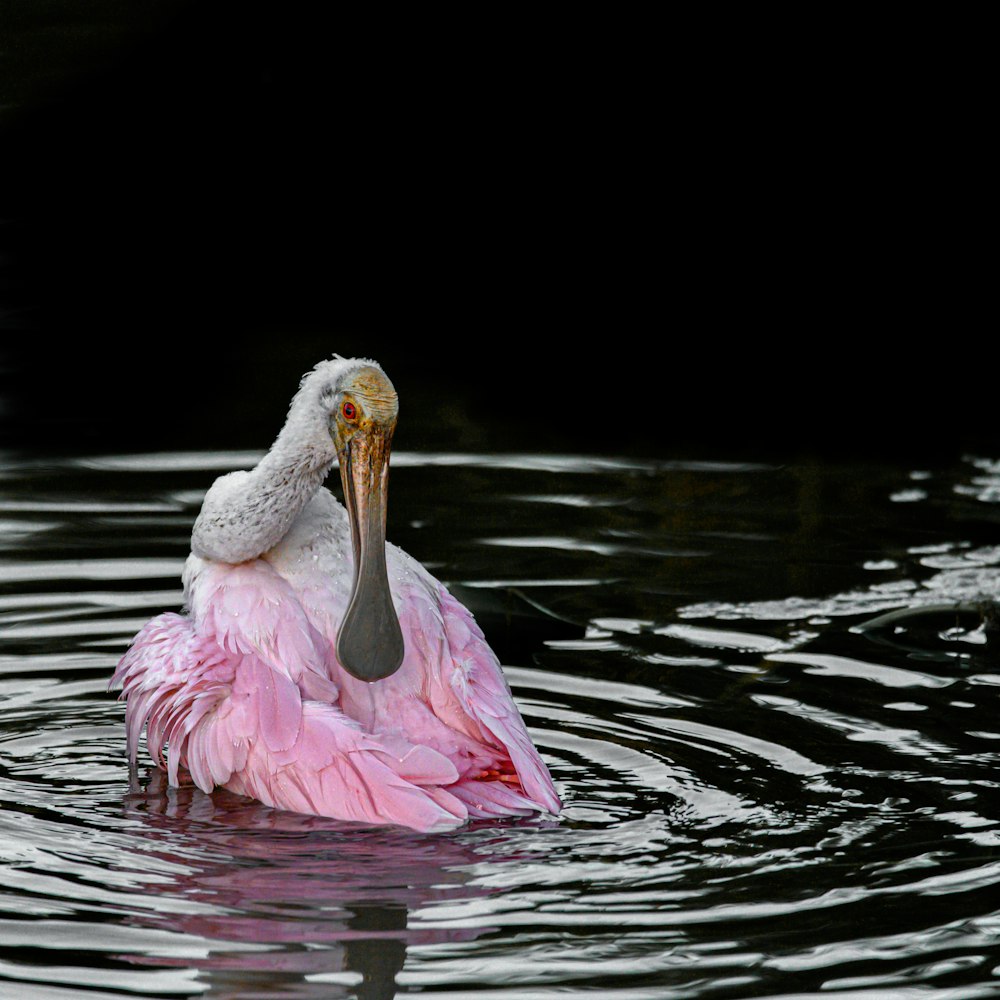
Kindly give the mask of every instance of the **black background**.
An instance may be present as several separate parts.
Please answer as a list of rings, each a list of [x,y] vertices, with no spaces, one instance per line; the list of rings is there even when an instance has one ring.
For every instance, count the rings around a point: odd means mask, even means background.
[[[567,9],[543,19],[535,10],[318,12],[314,5],[67,2],[5,3],[7,45],[0,156],[1,315],[0,444],[45,451],[267,445],[276,433],[300,374],[334,352],[380,359],[401,393],[398,446],[648,453],[664,457],[908,456],[919,462],[972,450],[997,453],[991,277],[980,237],[988,231],[986,135],[976,111],[979,66],[936,25],[812,24],[728,19],[698,25]]]

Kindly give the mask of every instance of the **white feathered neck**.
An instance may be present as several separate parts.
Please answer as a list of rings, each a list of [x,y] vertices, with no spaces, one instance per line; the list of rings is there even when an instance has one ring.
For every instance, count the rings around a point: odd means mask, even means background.
[[[231,563],[237,563],[256,558],[277,544],[286,534],[295,518],[319,489],[337,458],[329,426],[331,409],[334,404],[339,385],[346,374],[359,367],[381,367],[369,359],[346,359],[336,356],[331,360],[322,362],[304,376],[291,402],[285,424],[269,450],[253,470],[230,473],[217,479],[208,492],[192,532],[192,552],[202,558]]]

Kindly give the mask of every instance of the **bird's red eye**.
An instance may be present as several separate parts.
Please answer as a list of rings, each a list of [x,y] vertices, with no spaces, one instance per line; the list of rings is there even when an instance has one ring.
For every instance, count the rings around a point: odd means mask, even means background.
[[[355,405],[349,401],[345,401],[342,406],[342,413],[345,419],[352,421],[357,417],[357,411]]]

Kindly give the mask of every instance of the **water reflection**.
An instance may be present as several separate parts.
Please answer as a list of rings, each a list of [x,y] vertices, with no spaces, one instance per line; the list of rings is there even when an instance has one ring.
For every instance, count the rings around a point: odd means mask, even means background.
[[[410,927],[410,914],[430,905],[488,895],[489,889],[469,885],[468,873],[477,862],[516,863],[516,858],[491,855],[488,836],[471,847],[450,838],[422,836],[394,829],[360,829],[318,818],[278,812],[224,792],[209,797],[192,788],[170,789],[161,772],[152,771],[144,788],[134,779],[125,803],[125,816],[141,825],[132,832],[143,839],[142,855],[155,862],[156,877],[132,887],[168,904],[135,917],[135,924],[187,938],[183,952],[120,956],[137,963],[194,969],[203,995],[225,997],[394,997],[409,945],[473,939],[491,931],[489,926],[435,929]]]

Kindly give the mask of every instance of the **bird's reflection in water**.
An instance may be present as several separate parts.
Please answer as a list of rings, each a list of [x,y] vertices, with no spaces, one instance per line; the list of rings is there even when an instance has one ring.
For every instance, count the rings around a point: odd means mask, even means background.
[[[409,927],[411,915],[426,905],[489,895],[489,889],[469,883],[471,867],[492,860],[515,864],[519,855],[489,849],[504,828],[484,829],[473,835],[425,835],[402,829],[356,827],[323,818],[280,812],[222,790],[209,797],[193,787],[169,788],[164,773],[153,769],[144,788],[135,779],[124,808],[143,824],[143,856],[150,859],[151,878],[140,887],[163,905],[135,917],[135,923],[183,936],[175,954],[129,956],[129,961],[161,967],[196,968],[199,995],[235,1000],[350,996],[371,999],[396,996],[396,979],[411,945],[472,940],[494,928]]]

